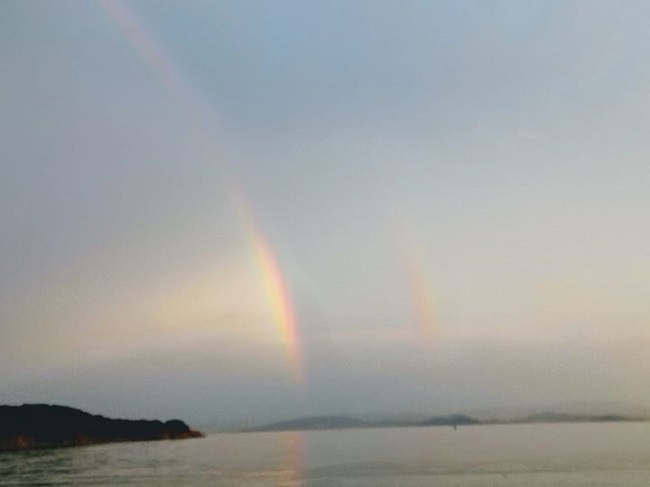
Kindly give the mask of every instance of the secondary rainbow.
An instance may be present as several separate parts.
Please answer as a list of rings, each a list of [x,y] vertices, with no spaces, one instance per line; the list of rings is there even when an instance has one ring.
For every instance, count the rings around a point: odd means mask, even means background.
[[[430,337],[437,331],[437,326],[434,305],[434,294],[427,275],[425,271],[426,265],[423,257],[423,253],[416,244],[413,233],[410,229],[403,229],[402,234],[402,239],[399,250],[405,270],[410,299],[414,314],[418,324],[420,332],[423,336]]]

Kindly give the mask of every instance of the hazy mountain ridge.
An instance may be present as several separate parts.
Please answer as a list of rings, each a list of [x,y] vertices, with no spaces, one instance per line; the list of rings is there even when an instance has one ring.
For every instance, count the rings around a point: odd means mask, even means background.
[[[558,423],[577,422],[592,423],[649,421],[649,416],[636,416],[610,413],[606,414],[573,414],[550,411],[545,411],[521,416],[509,417],[505,419],[497,415],[480,419],[466,414],[455,414],[432,416],[425,419],[413,420],[386,419],[370,421],[351,416],[338,415],[334,416],[312,416],[265,424],[239,431],[257,432],[262,431],[287,431],[341,429],[397,427],[454,426],[512,424]]]
[[[575,414],[559,413],[550,411],[548,412],[537,413],[525,417],[515,422],[526,423],[550,423],[573,422],[606,422],[642,420],[643,419],[634,417],[617,414],[589,415],[585,414]]]
[[[611,401],[601,402],[579,401],[561,402],[542,404],[535,406],[504,408],[495,408],[465,411],[465,414],[485,422],[500,422],[507,423],[520,421],[525,418],[547,413],[581,418],[588,417],[595,417],[612,415],[621,416],[631,419],[643,420],[650,419],[650,407],[642,405]]]
[[[429,418],[428,419],[418,423],[417,425],[422,426],[446,426],[469,425],[473,425],[482,424],[482,422],[476,419],[463,414],[454,414],[447,416],[437,416]]]
[[[372,424],[350,416],[312,416],[271,423],[255,428],[251,428],[251,431],[280,431],[303,430],[336,429],[344,429],[368,427]]]

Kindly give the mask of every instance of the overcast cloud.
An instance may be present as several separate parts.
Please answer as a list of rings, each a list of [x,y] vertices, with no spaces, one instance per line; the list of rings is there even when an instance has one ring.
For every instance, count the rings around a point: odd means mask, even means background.
[[[0,403],[55,402],[120,416],[178,416],[205,423],[272,420],[313,413],[439,411],[514,407],[565,401],[613,401],[650,405],[649,358],[650,195],[648,7],[640,2],[199,1],[45,2],[6,1],[0,5],[0,145],[2,153],[0,206]],[[255,214],[255,225],[277,257],[294,304],[305,380],[294,382],[287,347],[276,325],[247,227],[232,193],[234,181]],[[116,8],[134,22],[129,26],[115,16]]]

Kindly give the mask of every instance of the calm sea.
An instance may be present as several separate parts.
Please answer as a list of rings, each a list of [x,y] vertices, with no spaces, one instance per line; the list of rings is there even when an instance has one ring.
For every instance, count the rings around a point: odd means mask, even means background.
[[[232,434],[214,434],[202,439],[104,445],[76,448],[0,454],[0,486],[46,485],[76,485],[213,486],[283,486],[287,487],[358,486],[650,486],[650,423],[612,423],[607,424],[579,424],[480,426],[422,428]]]

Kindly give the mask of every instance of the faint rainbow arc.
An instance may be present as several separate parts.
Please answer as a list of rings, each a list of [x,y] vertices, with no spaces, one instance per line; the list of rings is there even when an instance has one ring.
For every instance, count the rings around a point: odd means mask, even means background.
[[[231,200],[238,211],[241,223],[250,239],[255,261],[270,304],[275,322],[288,355],[293,379],[300,383],[304,382],[304,371],[299,332],[293,306],[292,298],[278,259],[269,241],[262,232],[249,201],[236,183],[232,172],[224,162],[216,161],[224,176]],[[162,81],[169,91],[180,98],[184,106],[210,133],[218,134],[218,124],[212,110],[206,110],[207,103],[200,102],[201,98],[175,67],[164,51],[134,13],[121,0],[100,0],[101,5],[152,70]]]
[[[101,0],[99,2],[118,25],[127,38],[144,59],[148,62],[149,66],[169,85],[176,85],[180,84],[180,80],[173,68],[170,62],[168,62],[159,46],[154,42],[152,37],[137,18],[122,2],[115,0]]]
[[[180,71],[176,68],[152,34],[139,19],[137,15],[120,0],[98,0],[110,19],[112,19],[136,51],[162,83],[167,90],[181,101],[184,109],[188,111],[189,115],[213,136],[219,134],[217,117],[213,110],[206,109],[211,105],[204,101],[193,86],[185,80]],[[228,168],[224,164],[217,161],[220,170],[227,172]]]
[[[409,296],[415,317],[422,335],[430,337],[438,330],[438,327],[435,310],[434,293],[425,269],[425,263],[421,251],[419,251],[411,231],[402,230],[402,241],[400,247],[400,254],[406,274],[406,278],[409,291]]]

